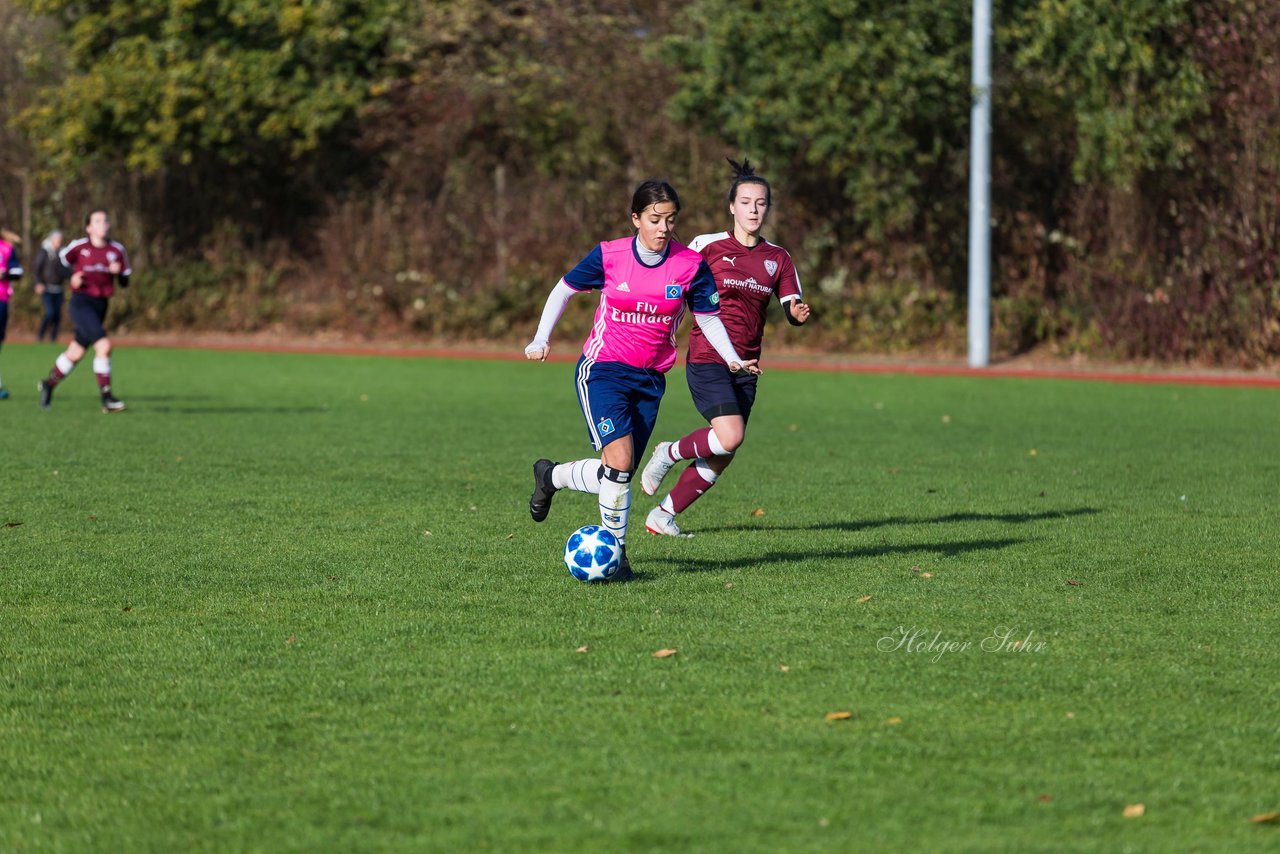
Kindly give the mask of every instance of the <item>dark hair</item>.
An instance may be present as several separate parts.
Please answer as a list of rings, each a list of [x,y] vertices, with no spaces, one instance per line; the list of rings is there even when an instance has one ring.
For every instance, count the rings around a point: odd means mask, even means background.
[[[651,205],[661,202],[670,202],[674,204],[678,213],[681,208],[681,204],[677,193],[673,186],[664,180],[655,178],[651,178],[640,184],[633,195],[631,206],[631,213],[637,216]]]
[[[92,217],[95,213],[102,213],[105,215],[109,215],[107,210],[104,208],[92,208],[87,214],[85,218],[85,223],[86,228],[90,224]]]
[[[725,158],[733,170],[732,182],[728,194],[728,200],[731,204],[736,201],[737,192],[742,184],[751,183],[758,184],[764,187],[766,192],[766,204],[771,205],[771,187],[766,179],[756,174],[754,169],[746,158],[740,165],[731,159]]]

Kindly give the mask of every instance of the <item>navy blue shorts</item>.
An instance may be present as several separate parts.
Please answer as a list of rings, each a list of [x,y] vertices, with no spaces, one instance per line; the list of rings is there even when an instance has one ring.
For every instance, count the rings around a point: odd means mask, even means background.
[[[104,297],[93,297],[73,292],[70,302],[69,313],[74,329],[74,340],[83,347],[89,347],[99,340],[108,336],[104,326],[109,300]]]
[[[758,376],[749,373],[733,374],[726,365],[718,363],[686,363],[687,382],[696,409],[709,423],[713,418],[728,415],[741,415],[745,421],[749,419],[756,395]]]
[[[0,301],[0,343],[5,340],[8,318],[8,308],[9,304],[7,300]]]
[[[659,405],[665,391],[665,375],[655,370],[638,368],[615,362],[590,362],[585,356],[579,359],[575,372],[576,390],[592,445],[597,451],[619,438],[629,435],[633,436],[633,457],[638,459],[646,447],[657,420]]]

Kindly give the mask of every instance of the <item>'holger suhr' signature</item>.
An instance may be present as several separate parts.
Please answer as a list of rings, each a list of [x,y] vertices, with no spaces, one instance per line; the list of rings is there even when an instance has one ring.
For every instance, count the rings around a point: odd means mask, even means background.
[[[929,655],[935,663],[946,655],[956,653],[965,653],[975,649],[985,652],[998,653],[1028,653],[1044,651],[1046,641],[1033,640],[1034,630],[1029,630],[1024,635],[1017,629],[998,625],[992,633],[979,641],[944,638],[941,631],[932,632],[915,627],[899,626],[891,635],[880,638],[877,642],[877,649],[883,652],[896,651]]]

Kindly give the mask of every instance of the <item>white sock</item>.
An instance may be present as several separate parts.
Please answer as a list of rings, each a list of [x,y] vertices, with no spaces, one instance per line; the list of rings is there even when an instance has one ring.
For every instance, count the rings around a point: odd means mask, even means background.
[[[592,458],[559,464],[553,469],[552,476],[553,485],[558,489],[567,489],[599,495],[601,487],[600,471],[602,466],[601,461],[597,458]]]
[[[110,357],[101,357],[95,356],[93,362],[93,370],[95,374],[104,374],[109,376],[111,372],[111,361]]]
[[[599,503],[602,526],[613,534],[621,543],[625,544],[627,527],[631,503],[630,498],[630,476],[628,472],[620,472],[606,468],[606,476],[600,480],[600,492]],[[622,478],[621,482],[614,478]]]
[[[77,364],[71,360],[64,352],[55,359],[55,364],[59,372],[64,376],[69,375]]]

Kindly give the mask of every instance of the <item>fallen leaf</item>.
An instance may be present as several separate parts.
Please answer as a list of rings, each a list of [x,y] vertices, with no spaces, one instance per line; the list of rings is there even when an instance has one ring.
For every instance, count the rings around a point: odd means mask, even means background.
[[[791,432],[796,432],[798,429],[798,425],[794,424],[790,424],[787,429]]]
[[[291,634],[285,641],[286,645],[292,645],[296,642],[297,638],[296,639],[296,634]]]
[[[1035,448],[1031,448],[1029,451],[1028,455],[1032,457],[1038,456],[1037,455],[1037,451]]]
[[[122,612],[130,612],[133,608],[129,605],[127,605],[121,608]]]
[[[751,516],[756,517],[760,517],[766,514],[764,508],[756,508],[751,512]]]
[[[853,718],[853,713],[848,711],[836,711],[834,712],[830,712],[826,714],[825,719],[829,721],[845,720]]]
[[[724,586],[726,588],[724,589],[729,589],[733,588],[734,584],[733,582],[726,582]]]
[[[175,462],[180,462],[184,459],[183,458],[182,456],[179,456],[175,457]]]
[[[858,598],[856,601],[857,604],[861,604],[865,603],[869,601],[873,598],[871,595],[865,595]]]
[[[1074,719],[1075,717],[1075,713],[1070,711],[1069,711],[1064,715],[1069,719]]]
[[[951,419],[952,418],[948,415],[943,415],[941,419],[943,424],[944,423],[950,423]]]
[[[1039,492],[1039,496],[1037,497],[1045,497],[1045,493],[1043,490]]]
[[[472,511],[476,511],[477,510],[477,506],[475,505],[471,505],[469,509]]]
[[[1083,582],[1073,579],[1068,579],[1066,583],[1071,586],[1081,586]]]
[[[922,578],[929,578],[933,577],[933,573],[929,572],[923,572],[920,574]]]
[[[780,672],[786,673],[790,670],[789,666],[784,664],[780,664],[779,667]]]
[[[824,817],[819,819],[818,823],[820,827],[828,827],[830,822],[827,818]]]
[[[20,521],[6,521],[3,527],[8,528],[14,528],[23,525],[24,523]]]
[[[90,515],[89,517],[88,515],[88,520],[93,521],[97,521],[97,519],[96,515]]]
[[[588,645],[584,645],[579,647],[574,651],[577,653],[588,653]]]
[[[917,573],[921,571],[921,569],[919,565],[914,565],[911,567],[911,571]]]
[[[652,657],[657,658],[665,658],[670,657],[676,654],[679,650],[672,648],[665,649],[661,649],[652,653]]]
[[[1280,819],[1280,812],[1269,812],[1253,816],[1250,820],[1253,823],[1259,823],[1257,824],[1274,822]]]
[[[432,536],[432,532],[430,530],[426,530],[422,533],[424,537],[428,537]]]
[[[892,716],[885,721],[886,724],[893,725],[898,725],[902,723],[902,718],[896,716]]]
[[[1123,813],[1124,817],[1129,818],[1142,817],[1145,813],[1145,805],[1140,803],[1128,805],[1124,808]]]
[[[509,534],[505,537],[506,540],[510,540],[514,538],[515,535],[514,532]]]
[[[1038,801],[1041,803],[1048,803],[1052,801],[1052,795],[1045,793],[1039,796]]]

